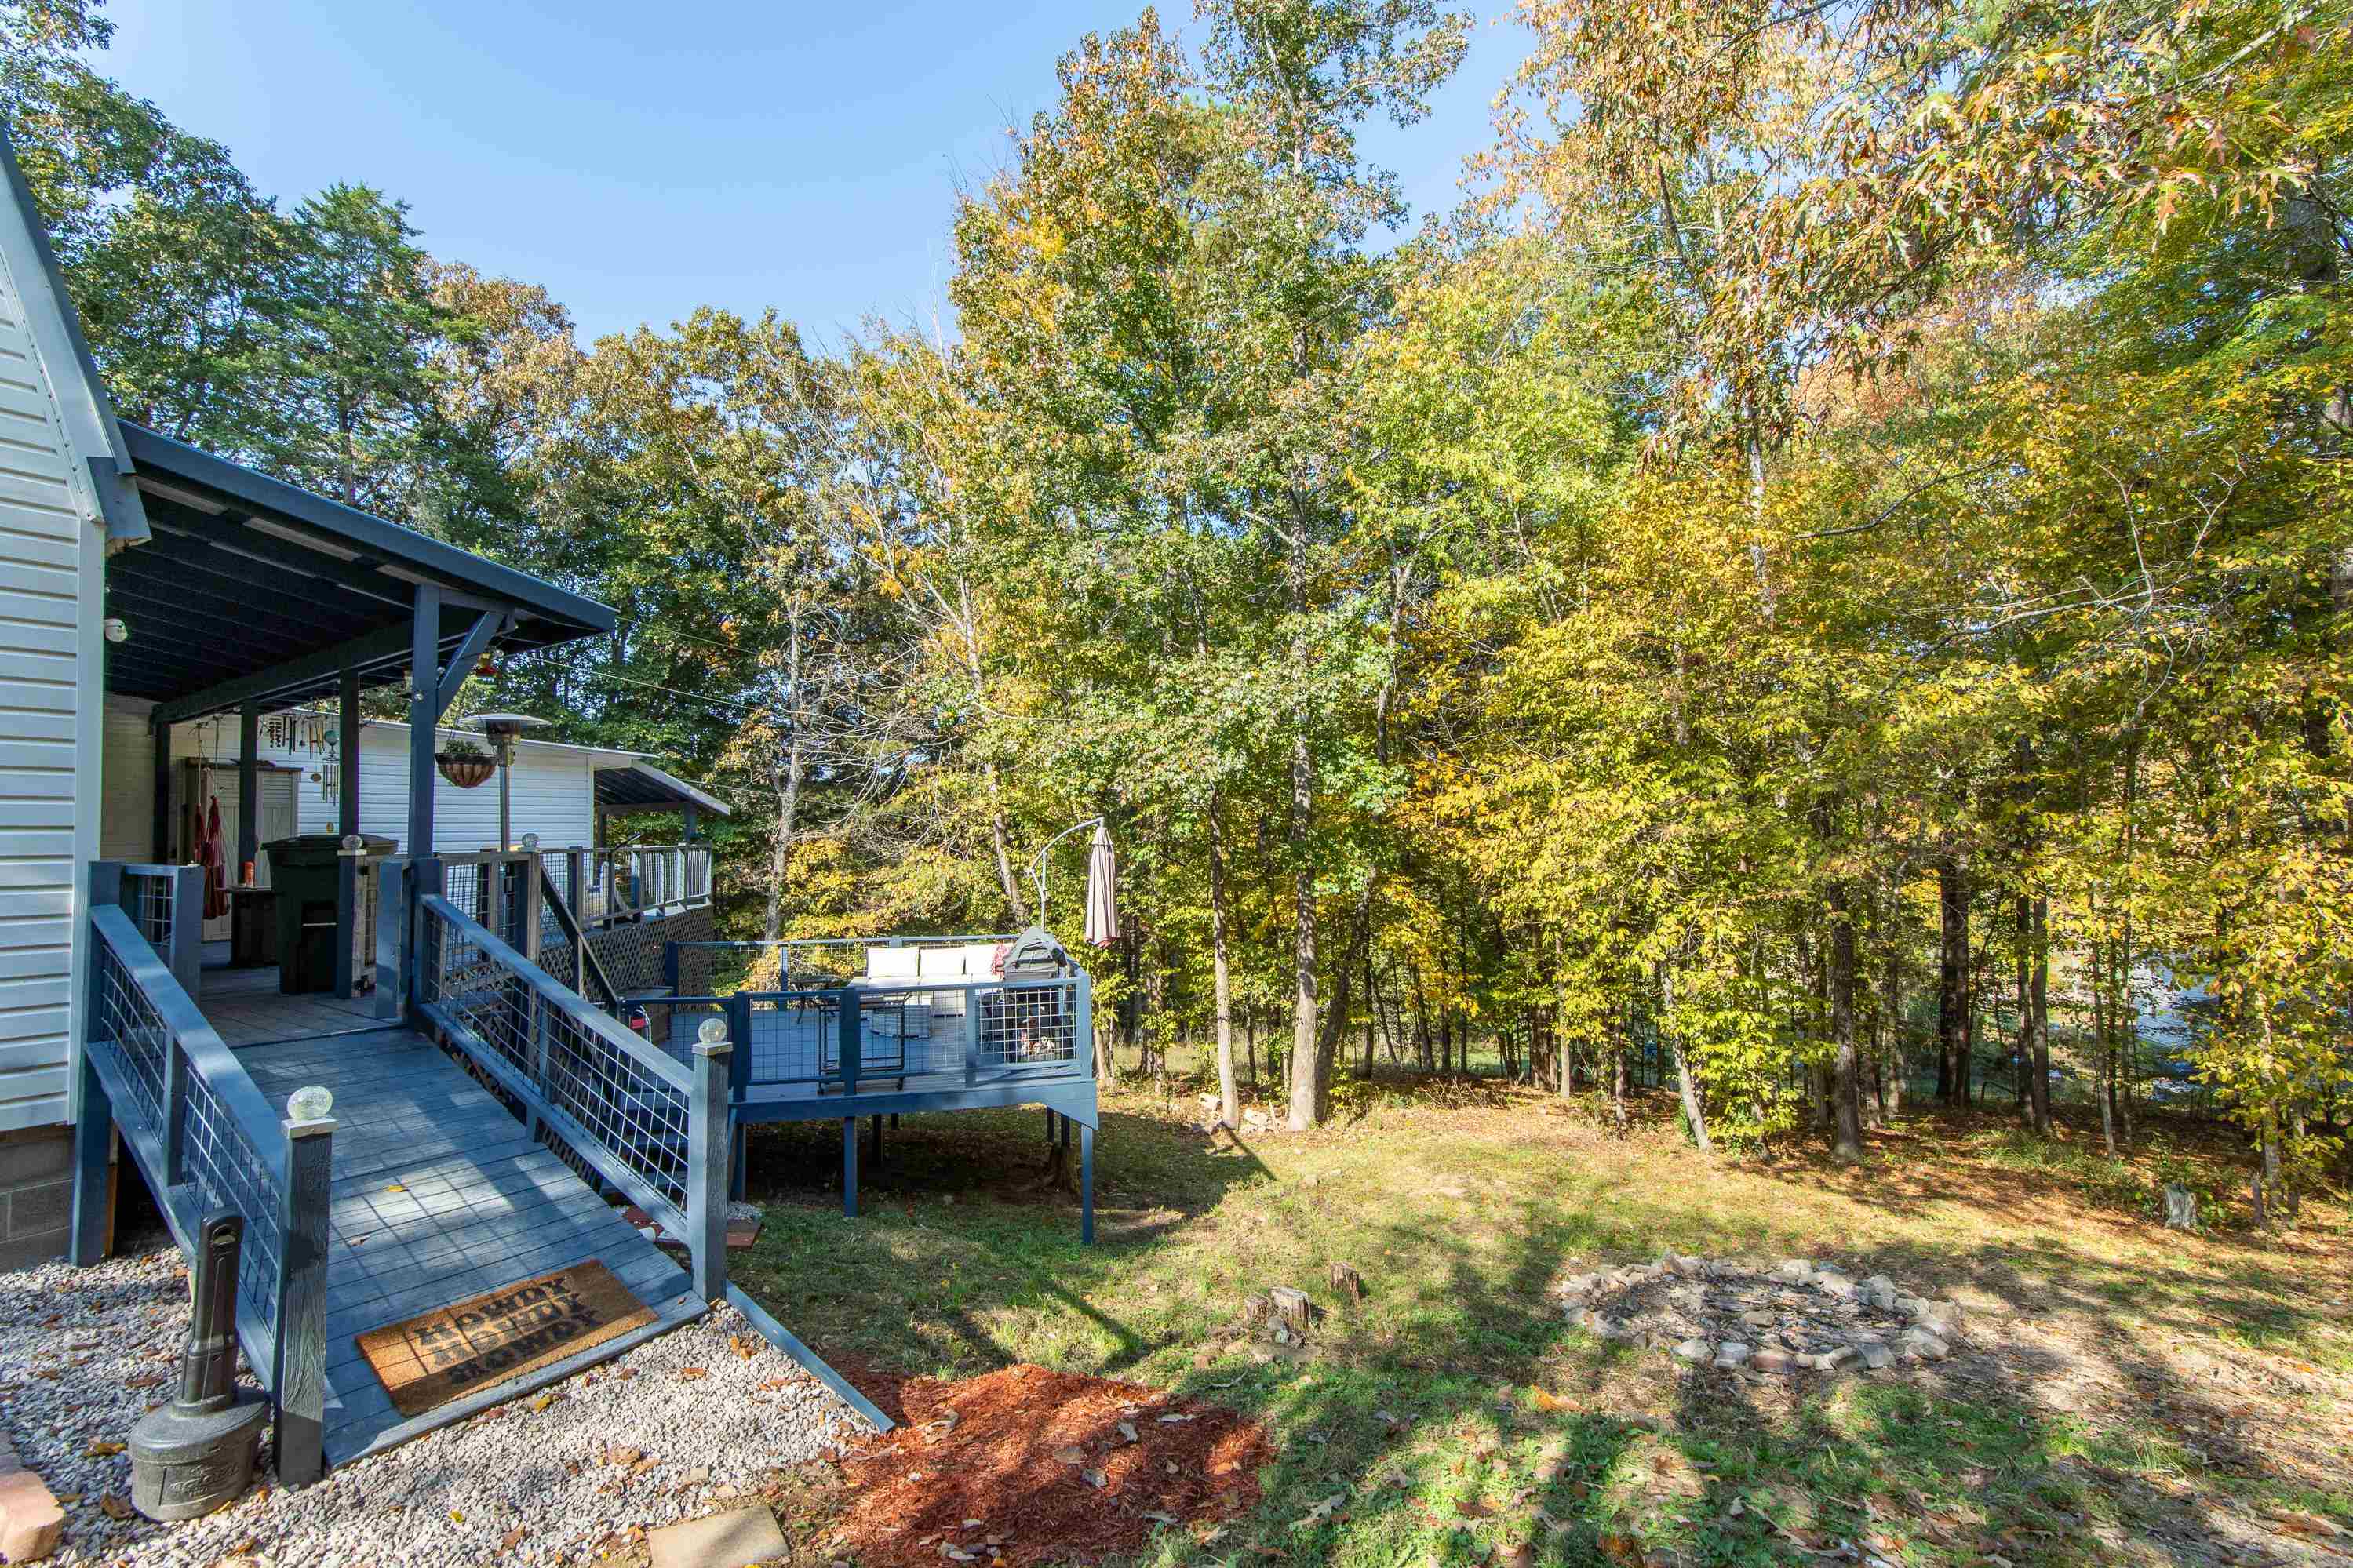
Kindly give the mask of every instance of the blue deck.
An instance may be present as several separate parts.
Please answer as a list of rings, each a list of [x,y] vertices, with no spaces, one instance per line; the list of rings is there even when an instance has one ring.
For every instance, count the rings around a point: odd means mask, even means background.
[[[327,1287],[328,1397],[323,1447],[332,1465],[390,1446],[606,1360],[703,1311],[685,1273],[547,1149],[531,1139],[519,1121],[443,1051],[409,1030],[386,1029],[242,1047],[235,1055],[278,1111],[296,1087],[320,1083],[334,1093],[336,1116]],[[656,1323],[533,1373],[495,1385],[414,1418],[402,1417],[355,1344],[357,1335],[487,1290],[592,1258],[601,1261],[656,1314]]]

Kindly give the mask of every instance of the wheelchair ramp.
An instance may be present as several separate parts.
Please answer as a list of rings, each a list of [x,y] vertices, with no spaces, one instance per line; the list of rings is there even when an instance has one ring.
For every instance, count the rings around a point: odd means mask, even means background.
[[[413,1031],[396,1028],[245,1047],[236,1058],[280,1114],[294,1089],[313,1083],[330,1089],[335,1102],[325,1337],[328,1385],[322,1445],[330,1465],[387,1447],[570,1375],[704,1312],[682,1268],[645,1238],[448,1055]],[[415,1417],[403,1417],[357,1346],[358,1335],[593,1258],[604,1264],[653,1315],[651,1323],[522,1375],[490,1384]]]

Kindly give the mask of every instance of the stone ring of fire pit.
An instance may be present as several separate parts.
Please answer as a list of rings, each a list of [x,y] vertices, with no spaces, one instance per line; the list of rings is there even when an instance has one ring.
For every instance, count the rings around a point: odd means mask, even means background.
[[[1801,1371],[1876,1370],[1946,1359],[1959,1336],[1960,1310],[1950,1300],[1928,1300],[1904,1291],[1883,1274],[1858,1280],[1835,1267],[1793,1258],[1770,1268],[1670,1254],[1656,1262],[1576,1275],[1556,1286],[1568,1322],[1607,1341],[1670,1350],[1682,1362],[1727,1370],[1790,1374]]]

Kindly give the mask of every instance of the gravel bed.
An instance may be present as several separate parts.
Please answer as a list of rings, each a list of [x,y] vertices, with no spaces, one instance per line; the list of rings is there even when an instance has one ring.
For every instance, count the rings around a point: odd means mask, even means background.
[[[204,1568],[221,1563],[349,1568],[492,1563],[532,1564],[589,1561],[616,1535],[730,1508],[766,1474],[832,1452],[870,1431],[865,1422],[759,1336],[728,1306],[550,1389],[342,1468],[308,1489],[279,1489],[266,1468],[257,1489],[211,1517],[174,1526],[110,1516],[103,1502],[128,1503],[129,1458],[92,1452],[92,1446],[125,1442],[137,1417],[165,1397],[187,1327],[187,1273],[176,1250],[165,1242],[85,1270],[58,1262],[0,1276],[0,1417],[24,1461],[46,1479],[68,1512],[67,1539],[54,1562]]]

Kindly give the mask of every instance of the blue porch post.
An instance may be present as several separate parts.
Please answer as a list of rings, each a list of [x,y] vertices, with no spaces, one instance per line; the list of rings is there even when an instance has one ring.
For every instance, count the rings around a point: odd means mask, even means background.
[[[233,885],[243,884],[245,868],[258,858],[259,823],[259,705],[250,700],[240,705],[238,775],[240,795],[237,858],[227,880]]]
[[[339,693],[337,780],[339,834],[346,839],[360,833],[359,795],[361,728],[359,671],[348,667],[341,672]],[[339,861],[337,901],[338,952],[334,968],[335,994],[348,1000],[355,992],[357,962],[353,945],[359,927],[359,857],[346,853]]]
[[[438,703],[440,590],[433,584],[420,584],[416,588],[412,629],[411,670],[409,810],[406,853],[420,861],[433,855],[436,731],[441,710]]]
[[[169,722],[151,723],[152,758],[152,862],[165,865],[173,862],[172,784],[173,773],[171,753],[173,727]]]

